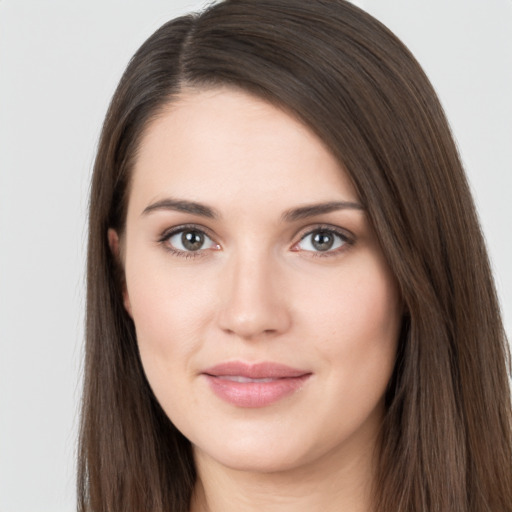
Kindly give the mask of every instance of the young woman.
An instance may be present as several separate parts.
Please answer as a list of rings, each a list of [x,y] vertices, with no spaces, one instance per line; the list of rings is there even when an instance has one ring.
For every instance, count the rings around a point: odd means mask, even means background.
[[[264,511],[449,512],[512,511],[512,437],[506,342],[484,244],[466,180],[444,115],[431,85],[408,50],[381,24],[348,2],[313,0],[226,0],[201,13],[172,20],[147,40],[131,61],[119,85],[106,118],[94,170],[90,206],[86,367],[79,458],[79,509],[83,511]]]

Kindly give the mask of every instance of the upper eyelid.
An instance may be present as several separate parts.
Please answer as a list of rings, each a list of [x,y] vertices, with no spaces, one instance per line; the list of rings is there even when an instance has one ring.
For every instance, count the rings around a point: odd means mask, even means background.
[[[340,236],[349,240],[355,239],[355,235],[345,228],[328,224],[319,224],[315,225],[312,225],[305,227],[298,231],[294,238],[298,237],[300,241],[305,237],[315,232],[320,231],[325,231],[332,232]]]
[[[165,229],[159,236],[159,240],[162,241],[169,238],[171,236],[186,230],[193,230],[201,232],[213,240],[214,240],[215,236],[211,231],[211,230],[201,225],[190,223],[188,224],[183,224]]]

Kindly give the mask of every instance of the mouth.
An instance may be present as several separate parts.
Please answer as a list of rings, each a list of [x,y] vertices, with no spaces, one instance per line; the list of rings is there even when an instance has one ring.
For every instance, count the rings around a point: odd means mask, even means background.
[[[220,378],[234,382],[244,383],[265,382],[271,382],[276,379],[269,378],[253,379],[248,377],[240,376],[227,376],[229,375],[217,376],[211,375],[212,377],[216,377]]]
[[[312,374],[311,372],[290,367],[285,365],[269,362],[254,364],[249,364],[241,362],[227,362],[204,370],[202,374],[216,396],[234,406],[246,408],[255,408],[268,406],[300,390]]]

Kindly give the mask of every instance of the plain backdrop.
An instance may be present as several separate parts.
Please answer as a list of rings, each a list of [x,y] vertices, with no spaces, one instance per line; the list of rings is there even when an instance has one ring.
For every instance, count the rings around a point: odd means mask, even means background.
[[[172,17],[201,7],[202,2],[188,0],[89,0],[83,3],[66,0],[0,0],[0,512],[61,512],[74,510],[75,450],[83,334],[85,242],[88,183],[102,119],[117,82],[130,56],[155,29]],[[436,87],[451,124],[472,185],[489,248],[508,332],[512,329],[512,204],[510,200],[512,185],[512,0],[363,0],[355,2],[389,26],[413,51]]]

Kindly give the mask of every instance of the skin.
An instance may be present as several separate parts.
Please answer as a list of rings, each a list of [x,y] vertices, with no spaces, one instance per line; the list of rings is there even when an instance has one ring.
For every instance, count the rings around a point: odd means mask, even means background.
[[[365,212],[345,171],[317,136],[291,115],[253,96],[228,87],[210,90],[187,90],[147,127],[133,171],[126,226],[122,236],[109,230],[109,244],[122,261],[126,274],[125,305],[135,324],[142,362],[152,389],[171,420],[192,443],[198,471],[198,482],[191,511],[369,511],[379,429],[383,415],[383,397],[393,369],[402,312],[397,288]],[[276,362],[311,373],[299,390],[263,408],[237,407],[214,394],[201,371],[225,361]],[[185,251],[180,233],[169,236],[169,231],[184,224],[208,235],[198,251]],[[217,218],[161,206],[169,198],[204,204],[217,212]],[[283,217],[293,209],[332,202],[349,202],[349,206],[292,219]],[[321,251],[312,242],[311,231],[329,230],[333,248]]]

